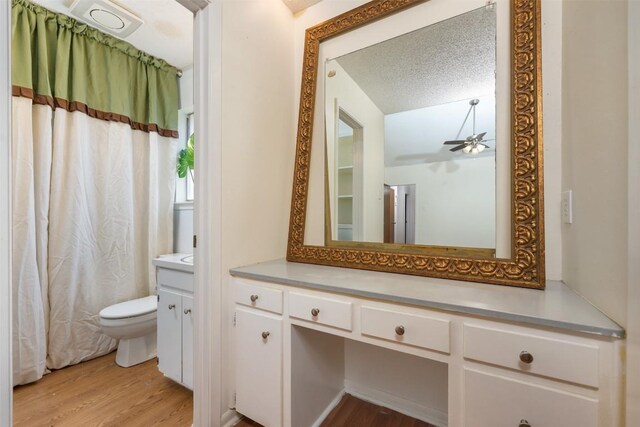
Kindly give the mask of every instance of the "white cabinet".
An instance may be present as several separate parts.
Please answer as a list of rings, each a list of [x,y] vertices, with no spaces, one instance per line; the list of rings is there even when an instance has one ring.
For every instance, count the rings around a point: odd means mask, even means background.
[[[465,396],[465,426],[474,427],[566,427],[570,426],[595,427],[599,426],[598,417],[598,400],[559,390],[552,387],[534,385],[527,382],[512,379],[505,376],[485,373],[465,368],[464,378],[465,384],[464,390]]]
[[[193,296],[183,296],[182,299],[182,356],[182,383],[189,388],[193,390],[193,317],[192,313],[193,307]]]
[[[157,275],[158,297],[157,319],[158,323],[158,366],[160,371],[169,378],[191,389],[193,388],[193,314],[192,274],[158,267]]]
[[[182,382],[182,319],[181,306],[182,297],[172,292],[164,290],[158,290],[158,308],[157,313],[158,329],[158,367],[163,374],[175,381]]]
[[[266,427],[278,427],[282,425],[282,319],[278,316],[262,313],[254,309],[238,307],[236,311],[236,410],[246,416]]]
[[[232,283],[235,302],[235,377],[236,411],[267,427],[305,427],[319,424],[331,408],[320,391],[325,390],[329,380],[339,376],[341,390],[436,424],[463,427],[559,426],[618,427],[622,425],[620,406],[622,389],[620,367],[622,341],[617,338],[547,327],[540,327],[421,307],[326,291],[318,291],[288,284],[267,283],[235,277]],[[358,353],[357,348],[343,343],[356,340],[363,344],[403,353],[442,364],[447,377],[445,412],[430,403],[437,402],[438,394],[423,395],[430,402],[404,399],[396,393],[398,380],[384,370],[388,366],[380,362],[381,373],[372,368],[367,375],[378,375],[391,385],[389,391],[356,387],[346,371],[365,358],[381,357],[375,351]],[[434,386],[442,387],[442,383],[434,380]],[[305,413],[304,422],[296,414]],[[387,352],[384,360],[395,357]]]

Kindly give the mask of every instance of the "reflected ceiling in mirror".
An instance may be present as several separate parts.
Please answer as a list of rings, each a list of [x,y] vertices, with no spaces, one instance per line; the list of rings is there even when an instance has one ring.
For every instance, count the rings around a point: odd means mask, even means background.
[[[496,255],[496,8],[488,5],[327,61],[324,72],[328,199],[330,206],[326,223],[331,224],[331,238],[326,242],[370,242],[400,245],[421,245],[451,252],[452,248],[490,258]]]

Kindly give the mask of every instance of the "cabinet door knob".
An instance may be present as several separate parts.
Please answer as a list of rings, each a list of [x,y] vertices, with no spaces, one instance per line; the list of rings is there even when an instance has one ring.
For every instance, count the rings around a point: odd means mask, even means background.
[[[169,304],[168,307],[169,310],[171,310],[175,308],[175,304]]]
[[[250,298],[251,302],[254,302],[258,300],[259,296],[254,294],[255,295],[251,295]]]
[[[522,419],[519,424],[519,427],[530,427],[531,425],[527,420],[523,419]]]
[[[314,317],[318,316],[318,315],[320,311],[318,308],[313,308],[311,311],[312,316]]]
[[[395,333],[399,336],[400,336],[404,335],[405,331],[405,327],[402,325],[400,325],[395,327]]]
[[[522,351],[519,356],[520,361],[521,361],[526,364],[530,364],[532,363],[534,359],[533,355],[526,351]]]
[[[184,314],[186,315],[191,313],[191,309],[184,309]]]
[[[262,338],[266,340],[269,337],[270,333],[271,332],[265,331],[261,333],[262,337]]]

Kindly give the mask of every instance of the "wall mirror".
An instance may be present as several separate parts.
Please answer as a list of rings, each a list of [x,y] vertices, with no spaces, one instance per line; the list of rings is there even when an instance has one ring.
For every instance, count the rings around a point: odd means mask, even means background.
[[[539,8],[537,0],[499,0],[493,3],[475,0],[390,0],[370,2],[307,30],[306,34],[288,260],[302,262],[544,289],[544,267]]]

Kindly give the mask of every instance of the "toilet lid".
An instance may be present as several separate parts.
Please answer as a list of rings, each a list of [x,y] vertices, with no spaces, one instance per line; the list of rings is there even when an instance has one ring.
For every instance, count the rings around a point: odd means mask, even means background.
[[[157,296],[152,295],[143,298],[127,301],[110,306],[100,311],[99,316],[106,319],[118,319],[139,316],[151,313],[157,310]]]

